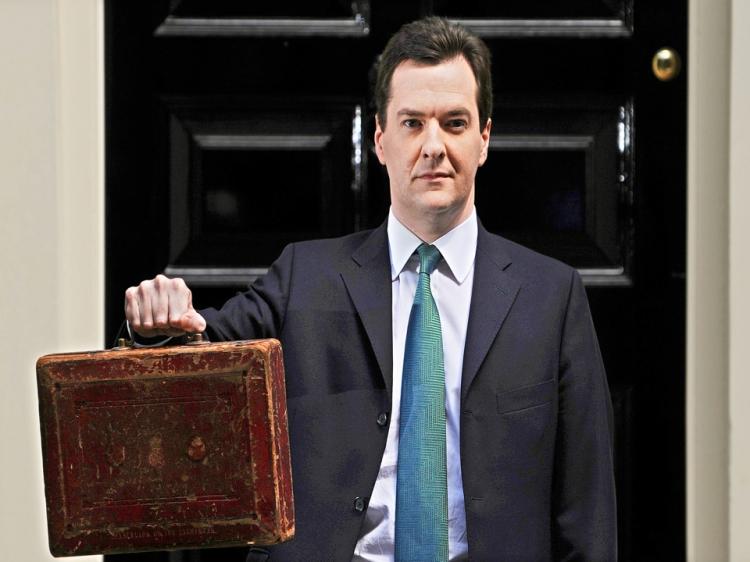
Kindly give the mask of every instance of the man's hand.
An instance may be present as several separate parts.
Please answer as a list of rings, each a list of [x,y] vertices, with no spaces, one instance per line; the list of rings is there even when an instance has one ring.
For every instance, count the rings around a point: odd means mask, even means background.
[[[205,319],[192,307],[192,293],[183,280],[179,278],[170,279],[163,275],[157,275],[154,279],[141,282],[138,287],[129,287],[125,293],[125,315],[132,329],[145,338],[162,335],[171,336],[180,336],[187,332],[200,333],[204,331],[206,327]]]

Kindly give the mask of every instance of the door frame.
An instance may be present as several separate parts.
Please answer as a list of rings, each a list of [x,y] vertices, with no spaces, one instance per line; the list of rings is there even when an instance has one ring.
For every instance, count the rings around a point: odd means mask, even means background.
[[[746,405],[750,397],[750,385],[744,372],[750,361],[750,331],[743,320],[750,315],[750,300],[746,293],[750,280],[750,262],[745,244],[750,240],[750,202],[744,161],[750,152],[750,139],[745,132],[750,128],[750,112],[746,104],[750,96],[750,68],[740,63],[750,52],[750,41],[741,31],[750,26],[750,8],[744,0],[689,0],[688,154],[687,343],[686,439],[687,443],[687,552],[689,560],[741,560],[750,557],[750,538],[745,528],[750,516],[750,486],[746,483],[750,469],[750,438],[745,430],[731,432],[730,428],[750,428],[750,413]]]

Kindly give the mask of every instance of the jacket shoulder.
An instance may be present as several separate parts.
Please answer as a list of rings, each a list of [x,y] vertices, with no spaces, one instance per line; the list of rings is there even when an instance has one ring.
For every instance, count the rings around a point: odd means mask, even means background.
[[[344,255],[349,256],[369,238],[376,229],[371,229],[357,232],[338,237],[307,240],[294,243],[295,250],[302,254],[325,255]]]
[[[336,238],[320,239],[299,242],[291,245],[295,258],[295,266],[301,266],[314,270],[327,270],[345,268],[354,266],[355,262],[361,264],[374,259],[379,260],[387,259],[388,253],[388,246],[386,228],[382,224],[379,228],[361,231]]]
[[[484,231],[477,250],[487,252],[493,260],[499,260],[499,265],[518,280],[527,283],[531,282],[536,283],[545,282],[569,284],[572,277],[578,275],[577,271],[571,266],[559,260],[543,254],[500,236]]]

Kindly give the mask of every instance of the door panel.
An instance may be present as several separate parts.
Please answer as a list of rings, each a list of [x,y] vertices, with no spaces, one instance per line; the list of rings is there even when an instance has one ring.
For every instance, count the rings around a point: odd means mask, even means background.
[[[167,275],[181,276],[193,287],[246,284],[249,278],[262,273],[288,243],[298,240],[342,235],[357,229],[361,220],[357,206],[362,187],[362,136],[352,133],[361,130],[362,101],[327,98],[259,98],[192,98],[164,100],[169,122],[169,262],[165,269]]]
[[[672,560],[685,558],[684,383],[686,69],[671,82],[659,82],[651,72],[651,57],[665,44],[685,56],[687,6],[684,0],[577,0],[563,3],[534,1],[424,0],[410,3],[358,0],[260,2],[179,0],[138,3],[106,0],[107,200],[107,342],[111,341],[121,321],[124,289],[159,272],[186,277],[198,306],[218,305],[263,272],[285,244],[298,240],[339,235],[381,224],[388,210],[388,180],[373,151],[373,66],[388,37],[404,23],[432,12],[457,20],[481,35],[492,50],[495,99],[489,159],[477,176],[477,211],[486,228],[577,267],[586,285],[613,396],[621,560]],[[225,550],[111,557],[118,560],[233,560]]]

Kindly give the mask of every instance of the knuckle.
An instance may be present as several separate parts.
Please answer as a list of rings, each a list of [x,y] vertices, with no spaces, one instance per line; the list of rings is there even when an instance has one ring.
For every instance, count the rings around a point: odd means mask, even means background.
[[[125,309],[132,308],[136,299],[137,291],[134,287],[130,287],[130,288],[126,290],[124,297]]]
[[[137,292],[139,297],[143,297],[146,296],[152,292],[152,281],[144,281],[138,285]]]

